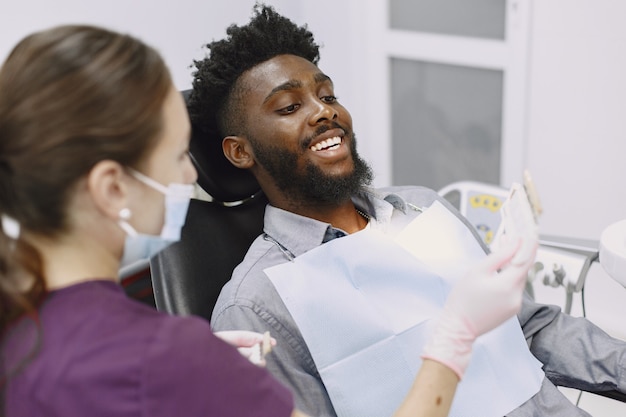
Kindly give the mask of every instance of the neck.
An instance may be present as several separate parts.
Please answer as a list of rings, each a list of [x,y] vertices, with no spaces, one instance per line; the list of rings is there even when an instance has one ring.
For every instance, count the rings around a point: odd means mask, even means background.
[[[119,261],[116,257],[92,239],[79,239],[75,237],[52,241],[45,239],[39,239],[34,242],[42,257],[43,270],[47,286],[50,290],[59,289],[83,282],[95,280],[106,280],[117,281]]]

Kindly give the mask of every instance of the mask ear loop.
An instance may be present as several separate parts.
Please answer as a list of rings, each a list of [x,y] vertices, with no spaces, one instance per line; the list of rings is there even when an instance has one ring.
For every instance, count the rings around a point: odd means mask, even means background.
[[[131,210],[128,208],[123,208],[118,212],[119,219],[117,223],[122,230],[128,235],[132,237],[137,236],[137,231],[126,221],[131,218],[132,214]]]
[[[152,188],[160,192],[165,195],[169,194],[168,193],[168,187],[167,187],[151,178],[143,174],[142,173],[131,168],[128,168],[131,174],[137,179]]]

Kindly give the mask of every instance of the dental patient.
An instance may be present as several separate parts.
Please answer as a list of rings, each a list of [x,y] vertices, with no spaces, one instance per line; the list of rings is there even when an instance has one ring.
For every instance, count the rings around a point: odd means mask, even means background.
[[[209,43],[210,56],[195,62],[193,89],[189,107],[194,126],[200,129],[204,141],[221,143],[226,158],[238,168],[251,170],[270,202],[265,211],[264,233],[256,239],[220,295],[212,317],[213,330],[245,329],[261,333],[269,330],[278,343],[267,359],[267,368],[294,392],[297,407],[313,416],[386,416],[399,407],[421,365],[428,361],[431,338],[442,316],[451,287],[477,263],[485,259],[487,250],[467,220],[433,190],[418,186],[371,188],[372,170],[359,155],[350,113],[337,100],[331,78],[318,67],[319,51],[312,34],[269,7],[258,6],[249,24],[229,27],[227,38]],[[461,379],[449,414],[455,416],[589,416],[585,411],[576,407],[557,389],[557,385],[592,391],[626,390],[622,369],[626,366],[626,343],[611,337],[586,319],[567,316],[558,307],[538,304],[525,296],[519,313],[475,341],[471,354],[448,345],[439,346]]]

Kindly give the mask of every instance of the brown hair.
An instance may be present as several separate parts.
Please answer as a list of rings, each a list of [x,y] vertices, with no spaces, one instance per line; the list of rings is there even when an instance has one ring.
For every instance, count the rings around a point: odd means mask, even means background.
[[[0,70],[0,215],[15,219],[23,231],[52,238],[67,230],[66,207],[75,185],[99,160],[110,159],[126,166],[134,166],[153,148],[162,127],[162,105],[172,85],[170,74],[160,55],[152,48],[130,36],[91,26],[61,26],[30,35],[17,44]],[[23,239],[7,236],[0,227],[0,336],[6,331],[8,325],[20,316],[34,313],[46,290],[40,254]]]

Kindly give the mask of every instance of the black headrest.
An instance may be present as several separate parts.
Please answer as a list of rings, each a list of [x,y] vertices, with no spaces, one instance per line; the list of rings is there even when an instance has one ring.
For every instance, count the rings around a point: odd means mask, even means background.
[[[192,161],[198,173],[198,185],[216,200],[227,203],[241,201],[256,196],[261,192],[259,184],[249,171],[235,167],[224,156],[220,141],[204,139],[199,129],[195,129],[192,122],[192,135],[190,143],[190,152]],[[184,90],[182,94],[187,104],[191,90]]]

